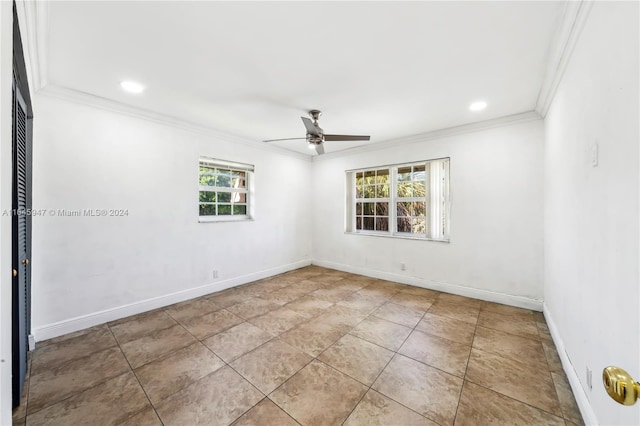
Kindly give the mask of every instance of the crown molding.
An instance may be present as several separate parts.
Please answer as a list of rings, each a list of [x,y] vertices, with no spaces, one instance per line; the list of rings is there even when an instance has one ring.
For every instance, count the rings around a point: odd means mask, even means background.
[[[26,66],[32,94],[38,91],[47,84],[47,60],[49,9],[49,5],[48,1],[15,0],[16,9],[21,30]]]
[[[544,79],[538,97],[535,110],[544,118],[546,116],[573,52],[578,41],[582,30],[595,1],[578,0],[580,1],[566,1],[562,19],[554,38],[550,48]]]
[[[312,162],[327,160],[334,158],[360,154],[364,152],[373,151],[390,147],[397,147],[437,139],[494,128],[507,126],[537,120],[543,119],[536,111],[529,111],[523,113],[515,114],[468,124],[446,128],[415,135],[393,139],[368,145],[364,145],[340,151],[312,157]]]
[[[83,92],[59,86],[48,84],[37,92],[38,96],[42,95],[71,102],[152,122],[203,135],[228,142],[291,157],[305,161],[310,162],[312,157],[310,156],[268,144],[264,144],[243,137],[228,133],[206,126],[186,121],[175,117],[154,112]]]

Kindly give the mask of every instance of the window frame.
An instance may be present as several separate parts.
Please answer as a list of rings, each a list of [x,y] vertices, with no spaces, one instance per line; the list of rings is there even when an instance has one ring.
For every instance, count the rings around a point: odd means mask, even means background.
[[[413,162],[393,164],[346,170],[346,202],[345,233],[356,235],[376,236],[442,242],[450,242],[450,211],[451,207],[450,190],[450,157],[437,158]],[[357,173],[375,171],[388,168],[390,177],[389,186],[389,198],[384,200],[389,202],[389,227],[387,231],[357,229],[356,222],[357,214],[357,203],[367,199],[375,202],[379,199],[357,198],[356,181]],[[443,164],[442,175],[435,177],[436,181],[432,181],[432,170],[425,174],[424,184],[426,189],[424,197],[398,197],[398,170],[407,167],[424,166],[426,171],[434,161]],[[406,216],[398,216],[397,208],[399,202],[425,202],[425,233],[398,232],[398,218]],[[441,202],[434,206],[431,193],[435,192]],[[434,188],[438,179],[444,180],[439,188]],[[436,223],[432,218],[436,216],[441,217],[440,221]],[[410,182],[414,182],[413,177]]]
[[[198,164],[198,222],[202,223],[221,222],[246,221],[254,220],[255,213],[254,202],[254,181],[255,167],[254,165],[200,156]],[[230,172],[243,173],[245,181],[244,188],[229,186],[219,186],[201,185],[200,180],[203,175],[201,168],[203,166]],[[212,215],[200,215],[200,209],[202,205],[212,205],[216,206],[216,214]],[[201,201],[201,195],[204,192],[216,193],[216,201]],[[219,214],[218,210],[221,205],[229,205],[231,209],[229,214]],[[245,205],[245,214],[234,214],[234,207],[238,205]],[[233,194],[244,194],[245,201],[241,203],[233,201]],[[218,199],[220,193],[227,193],[232,194],[227,202]],[[215,173],[210,176],[219,176],[224,175],[223,173]]]

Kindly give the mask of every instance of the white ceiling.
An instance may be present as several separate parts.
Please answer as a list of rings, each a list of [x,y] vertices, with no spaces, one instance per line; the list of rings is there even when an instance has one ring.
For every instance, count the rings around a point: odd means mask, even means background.
[[[155,1],[133,2],[55,2],[49,4],[47,55],[47,84],[95,95],[254,140],[304,136],[305,130],[299,117],[315,107],[324,111],[320,123],[327,133],[370,134],[372,143],[534,110],[543,79],[552,40],[562,17],[564,2],[175,2]],[[135,80],[147,86],[141,96],[124,93],[117,83],[123,80]],[[311,155],[304,141],[279,142],[279,146]],[[363,143],[325,142],[327,153]],[[483,112],[469,112],[469,103],[482,99],[490,105]]]

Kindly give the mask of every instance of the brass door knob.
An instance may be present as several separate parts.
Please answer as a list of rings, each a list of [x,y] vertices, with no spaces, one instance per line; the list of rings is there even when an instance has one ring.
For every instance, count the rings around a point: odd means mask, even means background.
[[[617,402],[624,405],[634,405],[638,398],[640,393],[640,383],[636,382],[625,370],[615,366],[608,366],[603,371],[603,384],[609,396]]]
[[[23,261],[22,259],[22,264],[25,265],[29,265],[30,262],[29,259],[24,259]]]
[[[19,272],[15,269],[13,269],[13,277],[17,277],[18,273]]]

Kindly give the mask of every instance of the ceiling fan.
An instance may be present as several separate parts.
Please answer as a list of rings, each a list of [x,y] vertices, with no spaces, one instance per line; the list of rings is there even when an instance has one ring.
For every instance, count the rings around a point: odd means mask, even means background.
[[[309,114],[313,121],[305,117],[301,117],[307,131],[305,138],[289,138],[265,140],[262,142],[270,142],[290,140],[306,140],[310,149],[315,149],[318,154],[321,154],[325,153],[323,143],[326,141],[369,141],[371,136],[357,135],[345,135],[325,134],[322,128],[319,127],[318,120],[321,114],[321,110],[309,110]]]

